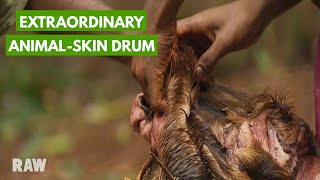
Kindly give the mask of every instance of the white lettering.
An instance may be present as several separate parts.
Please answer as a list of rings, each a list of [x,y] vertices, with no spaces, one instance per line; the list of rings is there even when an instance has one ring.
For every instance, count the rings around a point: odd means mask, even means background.
[[[143,45],[142,50],[143,52],[147,51],[148,52],[154,52],[155,50],[155,44],[154,40],[150,40],[149,44],[147,41],[143,41],[143,43],[142,47]]]
[[[34,168],[34,171],[37,172],[44,172],[46,164],[46,159],[32,159],[33,164]]]
[[[47,28],[53,27],[51,28],[56,28],[55,24],[54,26],[54,21],[55,21],[54,17],[50,16],[48,16],[47,19],[47,26],[46,24]]]
[[[112,51],[115,52],[120,51],[122,46],[121,47],[121,42],[118,40],[113,40],[112,43]]]
[[[97,51],[101,51],[101,49],[105,52],[109,51],[108,50],[107,46],[108,48],[107,40],[104,40],[103,42],[99,40],[98,42],[97,40]]]
[[[12,172],[43,172],[45,171],[46,163],[46,159],[25,159],[23,165],[23,160],[19,159],[12,159]]]
[[[31,159],[26,159],[25,162],[24,166],[24,170],[22,171],[27,172],[33,172],[32,162]]]
[[[79,27],[81,28],[86,27],[84,28],[88,28],[87,22],[88,20],[86,16],[80,16],[79,19],[80,23],[79,21]]]
[[[25,28],[29,27],[25,24],[27,24],[27,17],[25,16],[20,16],[20,28]]]
[[[28,16],[30,21],[28,28],[35,27],[35,28],[39,28],[36,22],[37,18],[37,16],[33,17],[32,16]]]
[[[94,28],[98,26],[99,22],[99,19],[95,18],[97,17],[91,16],[89,18],[89,26],[90,28]]]
[[[22,160],[18,159],[12,159],[12,172],[22,172]]]
[[[140,28],[141,27],[141,23],[144,18],[144,16],[140,16],[140,18],[139,18],[136,16],[134,16],[134,18],[137,23],[137,28]]]
[[[81,50],[81,44],[80,46],[81,41],[79,40],[75,40],[73,44],[76,48],[73,48],[73,51],[76,52],[80,52]]]
[[[96,28],[141,28],[141,24],[144,19],[144,16],[105,16],[101,15],[99,16],[71,16],[67,17],[61,16],[57,17],[51,16],[20,16],[20,21],[19,26],[22,28],[44,28],[48,29],[53,28],[91,28],[89,29]]]
[[[132,28],[136,27],[133,25],[134,19],[132,16],[128,16],[126,19],[126,28],[129,28],[129,26]]]
[[[13,40],[10,45],[9,50],[8,48],[8,52],[11,52],[13,50],[17,51],[18,53],[20,50],[16,40]]]
[[[63,17],[61,16],[58,20],[57,24],[55,28],[59,28],[61,25],[63,28],[67,28],[67,26],[65,22]]]
[[[68,17],[67,22],[69,28],[76,28],[78,25],[78,21],[77,17],[73,16],[69,16],[71,17]],[[72,23],[71,25],[71,21],[74,21],[73,25]]]
[[[149,40],[123,40],[121,41],[117,40],[113,40],[112,43],[112,51],[116,52],[122,50],[120,51],[127,52],[154,52],[155,50],[155,41],[153,40],[147,41]]]
[[[125,24],[122,18],[120,17],[118,17],[114,26],[116,27],[120,26],[121,27],[125,27]]]

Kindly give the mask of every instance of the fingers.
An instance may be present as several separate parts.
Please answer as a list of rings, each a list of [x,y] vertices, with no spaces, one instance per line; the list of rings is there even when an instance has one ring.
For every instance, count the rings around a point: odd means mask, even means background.
[[[140,107],[139,102],[140,104],[141,95],[144,95],[141,93],[137,95],[133,103],[131,112],[130,116],[130,120],[132,127],[135,132],[140,133],[140,125],[141,121],[145,120],[146,118],[146,116],[143,109],[141,108]]]
[[[199,15],[198,14],[190,17],[188,17],[178,21],[177,24],[177,35],[180,36],[195,34],[204,33],[204,26],[208,26],[202,20],[203,18]],[[211,26],[214,26],[212,22]]]
[[[146,59],[141,59],[135,58],[132,64],[131,70],[132,74],[139,83],[144,93],[144,96],[150,106],[152,110],[161,110],[162,98],[162,92],[164,84],[165,73],[170,59],[170,51],[163,49],[169,46],[171,44],[162,43],[159,49],[159,56],[154,58]],[[158,37],[162,37],[160,40],[167,43],[172,42],[173,45],[173,38],[163,38],[163,35]]]
[[[149,142],[154,150],[158,150],[160,146],[160,137],[163,131],[163,127],[164,127],[166,121],[165,117],[161,114],[157,112],[152,120],[152,121],[147,120],[143,110],[140,106],[140,102],[141,98],[143,95],[143,93],[139,93],[136,97],[133,103],[133,106],[132,111],[130,116],[131,122],[131,124],[135,132],[139,133],[147,142]]]
[[[140,133],[143,138],[148,142],[151,143],[151,135],[152,127],[152,123],[147,121],[148,120],[143,120],[142,122],[141,120],[140,127]]]
[[[146,73],[149,75],[147,82],[148,80],[148,86],[147,91],[148,95],[147,100],[152,109],[157,111],[162,109],[162,93],[164,81],[164,74],[162,73],[157,72],[150,73]]]
[[[211,46],[200,58],[196,65],[195,71],[194,73],[196,80],[200,81],[205,79],[212,71],[215,65],[216,65],[220,58],[221,58],[228,52],[229,52],[228,48],[228,44],[225,38],[217,37],[213,44]]]
[[[193,31],[193,25],[192,27],[193,18],[191,17],[189,17],[178,21],[177,24],[177,34],[178,36],[182,36],[190,33]]]
[[[132,127],[136,133],[138,133],[142,136],[150,143],[151,143],[151,136],[150,136],[152,128],[151,123],[152,122],[147,121],[146,116],[143,109],[141,107],[141,102],[140,102],[143,95],[143,93],[139,93],[134,100],[132,109],[130,117],[130,120]]]
[[[219,59],[225,55],[227,51],[226,48],[228,48],[227,36],[220,32],[216,38],[216,28],[219,27],[219,19],[215,16],[210,17],[210,24],[204,20],[208,17],[203,17],[200,15],[194,15],[194,16],[178,21],[177,28],[177,32],[178,36],[182,37],[193,36],[200,37],[204,35],[206,38],[202,37],[200,42],[204,42],[200,45],[202,45],[209,40],[213,43],[206,51],[202,54],[196,66],[194,74],[195,74],[195,78],[199,81],[203,80],[213,69]],[[192,42],[191,46],[192,46],[197,42]],[[195,52],[199,51],[199,49],[194,49]]]

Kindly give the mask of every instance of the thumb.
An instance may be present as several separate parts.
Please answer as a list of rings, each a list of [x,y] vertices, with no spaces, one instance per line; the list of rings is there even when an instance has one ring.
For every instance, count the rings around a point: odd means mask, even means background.
[[[214,67],[220,59],[221,58],[229,51],[228,49],[229,45],[228,41],[224,38],[217,36],[215,40],[211,46],[199,59],[196,65],[195,72],[194,72],[196,80],[200,81],[206,78],[212,71]]]

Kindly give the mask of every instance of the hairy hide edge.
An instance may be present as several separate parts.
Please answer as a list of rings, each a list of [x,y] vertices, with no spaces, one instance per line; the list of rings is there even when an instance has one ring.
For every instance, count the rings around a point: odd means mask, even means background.
[[[254,97],[251,97],[244,93],[227,88],[215,82],[209,82],[201,84],[195,84],[193,77],[193,70],[196,59],[193,54],[193,52],[188,46],[181,46],[176,50],[172,60],[172,65],[168,73],[166,88],[166,99],[168,103],[167,110],[165,114],[167,121],[161,138],[162,142],[158,155],[159,159],[163,163],[173,176],[183,179],[290,179],[294,178],[296,167],[299,162],[297,151],[298,146],[297,142],[302,129],[304,130],[309,149],[314,149],[313,135],[307,123],[303,120],[295,115],[290,106],[283,102],[284,97],[274,92],[270,93],[266,92]],[[277,159],[273,157],[267,152],[263,150],[260,144],[240,149],[236,151],[231,151],[223,146],[225,128],[227,124],[235,133],[239,133],[241,124],[249,119],[253,119],[266,111],[268,111],[267,122],[267,126],[275,132],[276,139],[284,151],[289,154],[290,159],[280,167]],[[142,179],[167,179],[166,175],[161,168],[154,163],[151,163],[150,167]],[[308,154],[315,154],[311,150]]]

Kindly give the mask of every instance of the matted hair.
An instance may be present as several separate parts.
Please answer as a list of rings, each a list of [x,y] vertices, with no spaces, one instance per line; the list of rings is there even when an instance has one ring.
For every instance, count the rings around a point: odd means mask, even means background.
[[[303,127],[310,151],[309,154],[314,154],[313,149],[314,149],[313,135],[307,123],[292,111],[292,107],[283,102],[284,97],[274,92],[265,92],[253,97],[239,91],[233,90],[213,81],[200,84],[195,84],[193,77],[194,66],[196,59],[192,50],[186,46],[182,46],[176,49],[168,75],[166,87],[166,99],[168,104],[165,115],[167,120],[164,130],[160,138],[161,144],[158,154],[159,162],[155,161],[151,161],[145,168],[140,176],[141,179],[170,179],[170,177],[181,179],[288,179],[294,178],[298,161],[297,148],[298,136]],[[238,134],[241,124],[260,115],[268,110],[267,123],[268,127],[274,131],[282,149],[289,155],[290,159],[280,165],[272,155],[262,149],[260,144],[256,144],[249,147],[241,148],[236,151],[231,151],[224,147],[223,142],[226,135],[226,130],[233,131]]]

